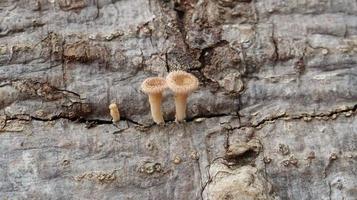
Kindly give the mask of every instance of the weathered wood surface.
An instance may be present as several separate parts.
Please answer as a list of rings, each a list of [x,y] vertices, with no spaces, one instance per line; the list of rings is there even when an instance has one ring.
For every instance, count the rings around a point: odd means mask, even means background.
[[[0,199],[298,199],[357,199],[357,12],[357,2],[353,0],[313,0],[309,1],[277,0],[202,0],[195,1],[135,0],[0,0]],[[200,80],[200,89],[189,97],[187,123],[174,124],[174,106],[172,92],[166,92],[163,110],[166,126],[153,126],[147,96],[138,89],[142,81],[149,76],[164,76],[174,69],[183,69],[196,75]],[[118,103],[123,120],[116,126],[111,124],[108,106],[112,100]]]

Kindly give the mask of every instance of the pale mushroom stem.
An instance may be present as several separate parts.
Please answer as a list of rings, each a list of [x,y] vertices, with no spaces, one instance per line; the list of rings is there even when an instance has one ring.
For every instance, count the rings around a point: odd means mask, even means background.
[[[154,94],[149,94],[149,100],[151,111],[152,116],[155,123],[159,124],[164,123],[164,121],[161,110],[162,94],[160,93],[152,93]]]
[[[175,97],[176,117],[176,122],[178,122],[183,121],[186,117],[186,111],[187,99],[188,95],[186,94],[176,94]]]
[[[111,103],[109,107],[110,111],[110,115],[112,116],[112,121],[115,123],[119,121],[120,119],[120,115],[119,110],[117,104],[113,103],[112,104]]]

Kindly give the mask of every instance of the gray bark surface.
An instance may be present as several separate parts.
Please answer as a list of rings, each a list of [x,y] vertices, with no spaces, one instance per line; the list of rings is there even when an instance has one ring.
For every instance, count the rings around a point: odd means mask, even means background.
[[[301,200],[316,199],[357,200],[357,0],[316,0],[306,1],[284,0],[34,0],[0,0],[0,199],[237,199],[292,199]],[[155,125],[152,120],[147,95],[140,90],[140,85],[145,78],[155,76],[166,76],[169,72],[178,69],[189,71],[200,79],[200,88],[189,96],[186,123],[174,123],[175,113],[174,96],[168,89],[164,94],[163,108],[166,125]],[[117,124],[112,124],[108,106],[113,101],[118,104],[122,120]]]

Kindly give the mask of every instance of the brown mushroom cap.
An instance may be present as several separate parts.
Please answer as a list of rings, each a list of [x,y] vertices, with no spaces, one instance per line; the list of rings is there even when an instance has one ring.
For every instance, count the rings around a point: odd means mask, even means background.
[[[113,109],[117,108],[117,105],[115,103],[111,103],[109,106],[109,109]]]
[[[141,86],[142,91],[148,94],[151,94],[160,93],[167,88],[166,80],[164,78],[160,77],[153,77],[145,79]]]
[[[199,82],[197,78],[193,75],[184,71],[173,71],[168,74],[167,79],[166,77],[168,87],[175,93],[183,94],[187,94],[191,93],[198,88]]]

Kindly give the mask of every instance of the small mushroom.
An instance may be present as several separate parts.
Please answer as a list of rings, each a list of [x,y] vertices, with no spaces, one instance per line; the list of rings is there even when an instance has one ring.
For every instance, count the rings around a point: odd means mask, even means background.
[[[109,105],[110,115],[112,116],[112,120],[114,123],[120,121],[120,115],[118,107],[116,103],[112,103]]]
[[[147,94],[148,94],[151,111],[152,116],[154,121],[156,124],[160,124],[164,123],[164,120],[162,114],[161,108],[162,96],[162,92],[166,89],[167,85],[165,79],[160,77],[150,77],[152,78],[148,78],[142,83],[141,87],[143,92]]]
[[[168,87],[175,93],[175,97],[176,117],[176,122],[178,122],[183,121],[186,117],[186,111],[187,99],[190,94],[195,90],[198,88],[199,82],[197,78],[193,75],[189,73],[182,71],[174,71],[170,73],[169,73],[166,79]]]
[[[173,164],[180,164],[182,160],[181,157],[180,158],[177,154],[174,158],[173,162],[175,163]]]

